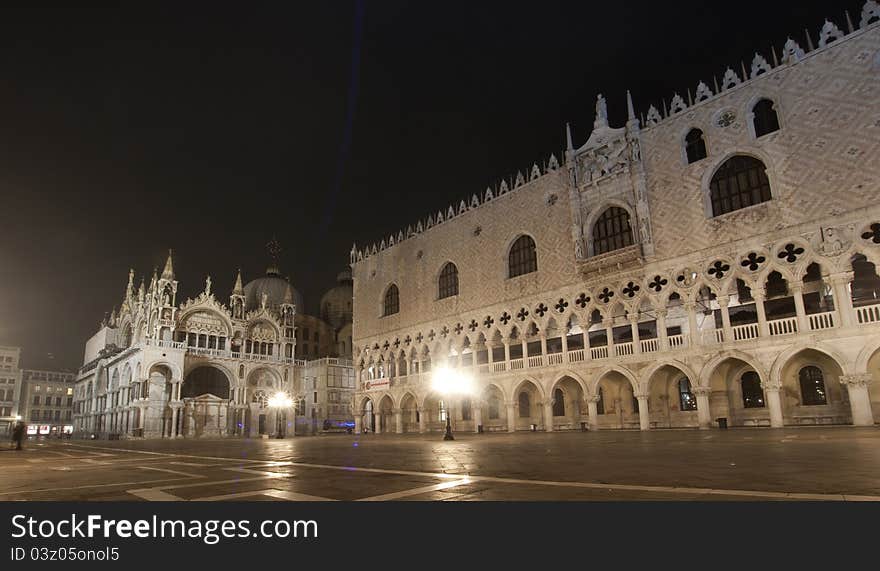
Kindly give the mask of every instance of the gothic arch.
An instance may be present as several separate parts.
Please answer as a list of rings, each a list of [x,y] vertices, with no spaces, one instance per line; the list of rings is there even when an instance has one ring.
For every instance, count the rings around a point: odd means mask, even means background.
[[[552,395],[554,391],[562,380],[566,378],[570,378],[579,384],[584,394],[585,395],[590,394],[588,383],[584,380],[582,376],[570,370],[565,370],[557,375],[552,383],[548,394]]]
[[[604,377],[610,373],[615,372],[625,377],[630,383],[633,390],[638,392],[640,389],[640,385],[636,376],[628,368],[618,365],[611,365],[602,369],[594,376],[592,381],[590,384],[590,390],[588,394],[591,396],[596,396],[599,383],[602,379]]]
[[[233,336],[234,328],[230,318],[225,312],[209,305],[197,304],[182,310],[177,320],[178,325],[176,329],[185,331],[188,319],[194,315],[200,313],[205,313],[217,316],[223,323],[226,329],[226,333],[229,338]]]
[[[589,213],[584,224],[584,236],[587,242],[587,253],[588,257],[592,257],[596,255],[593,241],[593,229],[599,217],[612,207],[617,207],[625,210],[629,218],[632,245],[639,243],[637,234],[636,236],[638,220],[636,213],[633,206],[622,200],[611,198],[607,198],[596,208]]]
[[[843,374],[848,374],[852,373],[851,368],[846,360],[833,349],[819,342],[809,343],[803,342],[794,346],[779,354],[775,361],[771,369],[771,382],[778,382],[781,377],[781,372],[794,356],[806,350],[812,350],[824,354],[837,364]]]
[[[762,363],[756,358],[741,351],[737,350],[725,350],[708,361],[700,370],[699,385],[705,387],[710,386],[711,376],[720,364],[729,359],[736,359],[741,361],[753,368],[763,382],[769,382],[769,378]]]
[[[680,361],[673,359],[666,360],[662,360],[651,365],[643,372],[642,376],[643,386],[646,391],[650,389],[653,378],[658,371],[664,367],[671,367],[677,369],[692,381],[693,387],[700,386],[695,383],[700,382],[700,377],[686,364]]]
[[[856,360],[853,371],[848,371],[851,373],[860,373],[869,372],[867,368],[871,358],[880,350],[880,338],[875,338],[867,343],[860,352]]]
[[[770,187],[771,200],[767,202],[772,202],[778,198],[779,189],[775,166],[770,156],[758,147],[750,146],[736,146],[716,157],[707,157],[708,163],[701,180],[701,189],[704,206],[704,213],[707,219],[715,218],[712,207],[710,184],[717,170],[728,160],[737,155],[750,157],[758,160],[763,163]]]

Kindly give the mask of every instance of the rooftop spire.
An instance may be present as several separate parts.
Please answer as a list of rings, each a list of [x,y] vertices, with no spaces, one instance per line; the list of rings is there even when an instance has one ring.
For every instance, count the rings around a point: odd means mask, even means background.
[[[283,300],[283,303],[293,305],[293,296],[292,287],[288,278]]]
[[[627,89],[627,101],[628,121],[632,121],[636,119],[633,103],[630,91]]]
[[[162,279],[170,280],[174,281],[174,276],[172,256],[172,251],[170,248],[164,269],[161,276]]]
[[[239,267],[237,274],[235,282],[232,293],[234,295],[244,295],[244,292],[242,282],[241,271]]]
[[[567,149],[568,151],[572,151],[574,150],[572,140],[570,125],[569,123],[566,123],[566,139]]]

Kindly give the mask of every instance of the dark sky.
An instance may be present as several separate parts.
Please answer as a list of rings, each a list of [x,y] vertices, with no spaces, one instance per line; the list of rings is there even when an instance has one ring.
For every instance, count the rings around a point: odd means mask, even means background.
[[[5,8],[0,29],[0,344],[23,346],[25,367],[75,368],[81,364],[83,345],[105,313],[121,300],[130,266],[140,276],[163,264],[167,249],[173,247],[182,300],[201,291],[207,273],[224,302],[240,265],[246,280],[262,275],[266,266],[265,244],[274,234],[284,247],[281,267],[305,297],[309,312],[347,263],[351,244],[372,242],[563,149],[565,123],[571,121],[576,144],[583,144],[592,124],[596,93],[605,94],[613,127],[625,122],[625,90],[631,89],[638,112],[723,72],[783,44],[790,34],[805,46],[805,27],[815,41],[826,16],[845,29],[844,8],[857,25],[862,1],[807,3],[754,1],[682,2],[442,2],[347,2],[246,3],[233,10],[217,3],[186,7],[150,3],[141,11],[109,5],[58,10]]]

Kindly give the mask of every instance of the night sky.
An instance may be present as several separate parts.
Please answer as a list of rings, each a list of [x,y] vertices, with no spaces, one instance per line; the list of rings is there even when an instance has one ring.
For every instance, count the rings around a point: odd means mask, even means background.
[[[576,146],[589,136],[597,92],[606,96],[612,127],[626,120],[625,90],[631,90],[638,113],[721,75],[729,64],[739,73],[741,60],[748,66],[757,49],[769,59],[771,43],[779,52],[789,34],[806,47],[804,28],[811,30],[814,44],[826,16],[846,30],[845,8],[857,26],[863,1],[807,3],[754,1],[702,2],[546,2],[379,2],[247,3],[234,10],[207,3],[186,7],[150,3],[140,12],[127,8],[5,9],[0,25],[0,344],[22,346],[25,368],[75,368],[81,364],[84,344],[106,312],[121,301],[130,267],[140,277],[163,265],[167,250],[173,247],[181,301],[202,291],[206,274],[212,275],[213,289],[225,302],[239,266],[246,281],[262,275],[268,262],[264,245],[275,235],[282,245],[281,268],[305,297],[307,313],[316,311],[318,299],[347,265],[352,241],[367,244],[541,161],[564,148],[564,124],[571,121]]]

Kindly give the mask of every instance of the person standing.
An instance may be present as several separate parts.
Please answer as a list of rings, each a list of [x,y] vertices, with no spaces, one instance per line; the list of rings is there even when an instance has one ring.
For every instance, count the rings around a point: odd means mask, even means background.
[[[16,450],[22,450],[22,442],[24,437],[25,429],[24,423],[22,421],[18,421],[15,426],[13,430],[13,439],[16,444]]]

